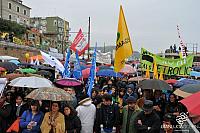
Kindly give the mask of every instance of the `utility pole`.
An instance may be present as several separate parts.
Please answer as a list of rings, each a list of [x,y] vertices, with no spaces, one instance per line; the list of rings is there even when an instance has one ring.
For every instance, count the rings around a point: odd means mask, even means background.
[[[90,51],[89,53],[90,49],[90,18],[89,16],[89,20],[88,31],[88,46],[89,44],[88,49],[88,61],[90,57]]]
[[[105,52],[105,41],[104,43],[104,54]]]

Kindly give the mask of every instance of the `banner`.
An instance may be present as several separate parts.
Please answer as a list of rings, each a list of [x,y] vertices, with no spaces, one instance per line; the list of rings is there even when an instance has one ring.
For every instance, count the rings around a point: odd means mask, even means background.
[[[118,30],[117,35],[116,48],[114,64],[114,71],[117,72],[118,72],[124,67],[125,63],[125,59],[131,56],[132,56],[133,52],[131,40],[129,34],[128,29],[125,18],[123,11],[122,6],[120,6],[120,10],[118,24]]]
[[[81,55],[85,52],[84,51],[88,49],[89,45],[87,41],[86,42],[86,38],[85,38],[83,33],[81,29],[80,29],[73,42],[71,46],[70,45],[70,49],[74,51],[74,52],[78,51],[78,54]]]
[[[154,54],[150,52],[143,48],[142,47],[140,56],[142,70],[144,71],[148,68],[150,72],[153,72],[153,62],[155,61],[157,65],[157,70],[159,74],[162,71],[164,75],[189,75],[191,70],[194,56],[192,55],[187,56],[185,59],[180,58],[178,59],[174,59],[164,58]]]
[[[97,55],[96,60],[96,62],[101,63],[107,64],[111,64],[111,53],[110,52],[104,53],[99,52],[101,51],[96,51],[96,57]]]

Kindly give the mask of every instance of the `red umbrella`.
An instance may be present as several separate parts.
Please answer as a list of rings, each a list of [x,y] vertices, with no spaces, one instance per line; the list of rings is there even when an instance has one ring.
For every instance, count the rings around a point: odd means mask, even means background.
[[[90,73],[90,68],[87,68],[83,70],[82,71],[83,78],[88,78]],[[100,69],[97,67],[96,70],[96,72]]]
[[[90,73],[90,68],[87,68],[83,70],[82,71],[83,78],[88,78]]]
[[[174,79],[169,79],[164,81],[167,83],[170,84],[174,84],[178,81]]]
[[[6,69],[2,67],[0,67],[0,71],[6,71]]]
[[[191,115],[198,115],[199,117],[200,113],[200,101],[196,99],[199,99],[200,95],[200,92],[198,92],[194,94],[190,96],[189,96],[182,100],[180,102],[186,106],[188,111]]]

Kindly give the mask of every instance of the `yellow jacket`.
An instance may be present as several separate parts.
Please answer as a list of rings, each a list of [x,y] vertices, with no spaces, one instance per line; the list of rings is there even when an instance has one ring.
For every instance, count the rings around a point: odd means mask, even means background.
[[[65,121],[64,116],[63,114],[59,112],[58,116],[55,120],[56,126],[54,131],[56,131],[53,133],[65,133]],[[51,125],[49,124],[50,112],[47,112],[45,115],[41,125],[41,132],[44,133],[49,133],[51,129]]]

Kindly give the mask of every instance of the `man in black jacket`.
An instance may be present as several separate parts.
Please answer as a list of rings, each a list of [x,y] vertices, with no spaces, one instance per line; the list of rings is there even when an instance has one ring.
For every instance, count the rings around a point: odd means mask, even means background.
[[[143,107],[143,111],[138,115],[135,122],[136,128],[138,133],[159,133],[160,131],[161,124],[159,116],[153,111],[153,102],[150,100],[146,100]]]
[[[105,133],[111,133],[113,131],[113,127],[115,127],[119,126],[119,108],[117,104],[112,104],[112,96],[108,94],[104,94],[106,95],[103,95],[102,99],[103,103],[97,106],[97,116],[96,121],[98,125],[96,126],[101,126],[99,125],[103,124],[103,129]]]

